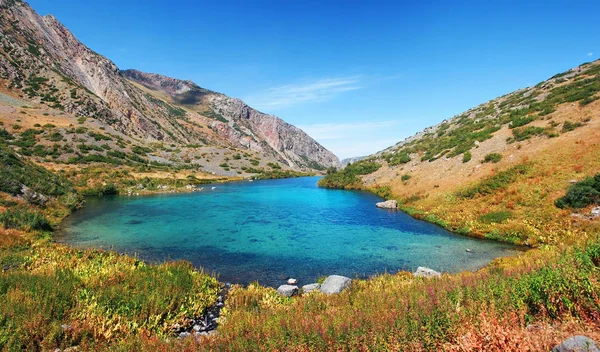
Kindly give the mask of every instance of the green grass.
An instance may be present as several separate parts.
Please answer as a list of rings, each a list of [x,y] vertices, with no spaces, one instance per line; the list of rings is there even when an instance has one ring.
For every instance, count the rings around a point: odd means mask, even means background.
[[[510,219],[512,217],[512,213],[509,211],[500,211],[496,212],[491,212],[480,216],[479,219],[480,222],[490,224],[498,224],[503,223]]]
[[[187,319],[197,317],[214,302],[219,288],[217,280],[193,268],[188,262],[172,262],[159,265],[148,265],[134,258],[98,251],[78,251],[52,245],[44,245],[38,248],[26,248],[0,252],[1,261],[15,263],[14,268],[0,276],[0,348],[4,350],[51,350],[57,347],[64,348],[74,345],[91,346],[149,334],[165,337],[170,336],[171,326],[176,323],[187,325]],[[64,330],[61,325],[70,326]],[[27,265],[18,265],[24,261]]]
[[[459,191],[457,195],[462,198],[473,198],[479,195],[484,195],[491,194],[501,189],[504,189],[512,183],[516,181],[518,177],[525,176],[530,169],[530,166],[526,164],[522,164],[515,166],[484,179],[480,181],[476,184],[461,191]]]
[[[21,195],[21,185],[25,185],[32,190],[43,194],[47,196],[54,196],[59,197],[71,193],[75,193],[73,186],[64,177],[50,172],[44,168],[36,165],[17,156],[6,146],[0,145],[0,192],[5,192],[14,195]]]
[[[0,213],[0,224],[7,229],[15,229],[29,231],[50,231],[52,228],[49,222],[43,214],[39,211],[30,209],[24,206],[15,206],[6,210],[2,213]]]

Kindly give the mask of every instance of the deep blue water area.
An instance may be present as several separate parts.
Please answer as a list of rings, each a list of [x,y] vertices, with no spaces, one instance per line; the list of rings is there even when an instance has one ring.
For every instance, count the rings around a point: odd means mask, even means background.
[[[413,270],[422,265],[439,271],[450,272],[478,269],[497,257],[517,254],[519,249],[506,244],[455,235],[435,225],[414,219],[402,212],[375,208],[375,204],[380,198],[368,192],[323,189],[317,186],[317,176],[291,179],[247,181],[205,186],[202,192],[145,196],[124,196],[89,198],[84,207],[65,220],[57,236],[58,240],[80,248],[102,248],[136,255],[142,259],[154,262],[183,259],[218,275],[221,281],[246,284],[255,280],[264,285],[276,286],[283,283],[287,277],[297,278],[300,284],[313,283],[319,276],[337,274],[352,277],[367,277],[374,274],[402,270]]]

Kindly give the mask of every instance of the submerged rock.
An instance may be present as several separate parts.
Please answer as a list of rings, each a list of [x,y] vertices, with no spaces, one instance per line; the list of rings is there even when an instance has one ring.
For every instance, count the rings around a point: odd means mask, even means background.
[[[564,341],[560,344],[556,346],[552,349],[552,352],[600,352],[600,348],[598,346],[595,341],[588,337],[582,335],[578,335],[570,338]]]
[[[299,289],[298,286],[288,285],[282,285],[278,287],[277,292],[283,296],[288,297],[289,297],[293,296],[297,294]]]
[[[425,267],[418,267],[416,271],[413,275],[416,277],[423,277],[427,278],[440,277],[441,273],[429,268]]]
[[[307,293],[318,290],[321,288],[321,284],[317,283],[311,283],[313,284],[309,284],[302,286],[302,289],[304,293]]]
[[[350,286],[352,281],[350,278],[338,275],[329,275],[325,280],[321,286],[320,291],[326,294],[335,294],[339,293]]]
[[[386,200],[388,201],[380,202],[376,203],[376,207],[380,208],[389,209],[397,209],[398,204],[396,200]]]

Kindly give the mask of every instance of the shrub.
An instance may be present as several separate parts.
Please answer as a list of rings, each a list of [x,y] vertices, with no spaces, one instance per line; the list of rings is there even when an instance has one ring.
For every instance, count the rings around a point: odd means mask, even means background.
[[[408,174],[405,174],[401,176],[401,180],[404,181],[406,181],[412,178],[412,176]]]
[[[85,189],[80,192],[82,195],[91,196],[117,195],[119,192],[116,186],[112,183],[109,183],[105,185],[99,185]]]
[[[499,153],[490,153],[485,156],[483,162],[486,163],[490,162],[494,163],[498,163],[502,158],[502,155]]]
[[[361,161],[349,164],[343,169],[334,173],[328,174],[318,182],[318,186],[333,188],[355,188],[361,186],[361,182],[358,176],[363,175],[370,174],[378,170],[382,165],[373,161],[361,160]]]
[[[566,195],[556,200],[555,205],[560,208],[583,208],[592,204],[599,204],[600,200],[600,172],[593,177],[589,177],[569,187],[566,193]]]
[[[545,129],[542,127],[527,126],[529,127],[520,128],[516,128],[512,130],[513,135],[515,141],[523,141],[531,138],[534,136],[540,135],[544,133]]]
[[[139,146],[136,145],[131,148],[131,151],[136,154],[141,155],[146,155],[144,154],[149,153],[153,150],[151,148]]]
[[[535,119],[531,116],[517,116],[512,119],[509,125],[509,128],[514,128],[523,126],[528,124],[533,121]]]
[[[393,154],[389,154],[384,157],[387,162],[392,166],[398,165],[401,164],[405,164],[411,161],[410,157],[406,151],[401,151],[403,152],[397,152]]]
[[[50,141],[59,142],[57,141],[62,141],[63,137],[61,133],[57,131],[47,136],[46,139],[48,139]]]
[[[569,121],[565,121],[563,124],[562,132],[564,133],[572,131],[579,127],[581,127],[583,124],[580,122],[576,122],[574,123]]]
[[[463,157],[462,162],[465,163],[469,162],[472,158],[472,155],[470,151],[466,151],[463,155]]]

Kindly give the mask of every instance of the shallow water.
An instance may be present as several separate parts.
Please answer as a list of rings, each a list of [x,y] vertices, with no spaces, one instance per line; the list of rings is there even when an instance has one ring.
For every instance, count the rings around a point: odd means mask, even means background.
[[[312,283],[321,275],[337,274],[353,277],[366,277],[377,273],[413,270],[418,266],[426,266],[439,271],[454,272],[480,268],[496,257],[517,254],[519,249],[506,244],[455,235],[435,225],[416,220],[401,212],[375,208],[375,204],[381,198],[366,192],[322,189],[316,186],[317,177],[230,183],[204,187],[204,191],[194,193],[130,197],[126,196],[89,198],[85,206],[64,221],[56,239],[81,248],[104,248],[137,255],[144,260],[161,261],[172,259],[184,259],[211,272],[218,273],[221,281],[246,284],[256,280],[265,285],[278,286],[288,277],[298,278],[300,284]]]

